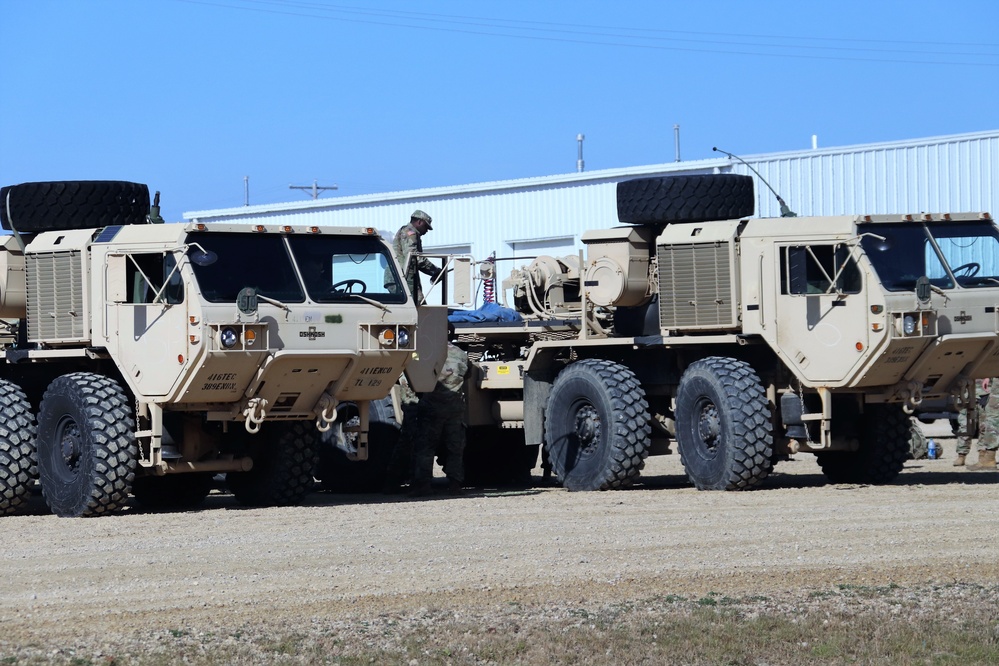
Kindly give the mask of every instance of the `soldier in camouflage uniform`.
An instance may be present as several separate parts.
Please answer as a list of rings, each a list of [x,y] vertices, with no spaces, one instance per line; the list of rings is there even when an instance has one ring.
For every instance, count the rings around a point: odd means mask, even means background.
[[[464,479],[463,455],[465,446],[465,433],[464,426],[465,406],[463,386],[468,367],[468,357],[464,351],[449,342],[447,357],[433,391],[421,395],[418,409],[420,429],[415,452],[415,467],[411,496],[430,495],[435,453],[439,444],[444,444],[447,452],[444,471],[449,481],[449,491],[456,494],[461,493]]]
[[[979,424],[978,440],[979,458],[977,464],[969,465],[967,469],[973,471],[996,470],[996,452],[999,447],[999,382],[994,380],[986,379],[981,382],[981,389],[988,397],[984,407],[978,407],[978,416]],[[967,415],[963,409],[959,416],[959,427],[957,449],[957,456],[953,466],[960,466],[964,465],[966,457],[970,452],[972,440],[972,434],[969,430],[967,422]]]
[[[395,494],[402,491],[402,484],[413,479],[413,454],[419,428],[418,423],[418,409],[419,395],[409,386],[404,374],[399,381],[402,422],[398,440],[386,469],[385,480],[382,491],[385,494]]]
[[[423,252],[422,241],[422,236],[432,229],[431,223],[432,219],[429,215],[421,210],[415,210],[411,216],[410,222],[399,229],[395,236],[392,244],[395,257],[401,268],[410,292],[418,304],[422,303],[424,295],[422,291],[419,274],[423,272],[435,280],[442,270],[426,258],[418,256]],[[386,283],[385,287],[393,292],[398,287],[393,283]],[[386,270],[386,279],[390,278],[390,273]]]

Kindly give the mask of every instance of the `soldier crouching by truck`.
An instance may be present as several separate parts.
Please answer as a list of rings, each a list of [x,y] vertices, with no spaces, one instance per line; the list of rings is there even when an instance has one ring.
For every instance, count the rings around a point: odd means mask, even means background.
[[[417,437],[414,456],[413,486],[409,494],[413,497],[422,497],[432,494],[433,461],[436,452],[440,449],[443,455],[443,468],[448,480],[447,493],[461,495],[465,478],[463,456],[466,443],[465,434],[465,396],[463,387],[468,369],[468,355],[449,340],[446,359],[433,391],[421,394],[418,409],[419,433]],[[449,337],[453,338],[453,327],[449,327]]]
[[[985,471],[996,470],[996,452],[999,447],[999,382],[994,378],[984,378],[981,383],[985,405],[977,401],[972,406],[977,409],[978,439],[978,462],[967,466],[968,471]],[[959,417],[958,441],[954,466],[964,466],[972,445],[972,434],[973,423],[969,423],[968,410],[962,410]]]

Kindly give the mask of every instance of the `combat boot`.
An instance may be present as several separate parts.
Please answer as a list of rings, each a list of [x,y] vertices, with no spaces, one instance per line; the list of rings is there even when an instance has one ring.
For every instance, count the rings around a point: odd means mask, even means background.
[[[428,480],[427,482],[415,483],[411,488],[408,494],[409,497],[425,497],[433,495],[433,489],[431,484]]]
[[[979,457],[977,463],[967,466],[968,471],[982,471],[995,470],[997,469],[996,458],[996,450],[985,450],[983,451],[979,451]]]
[[[958,454],[953,462],[953,466],[965,466],[966,454]]]

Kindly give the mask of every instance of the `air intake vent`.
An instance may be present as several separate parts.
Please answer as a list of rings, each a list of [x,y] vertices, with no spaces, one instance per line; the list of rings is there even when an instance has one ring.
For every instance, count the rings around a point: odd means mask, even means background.
[[[54,345],[79,343],[87,341],[85,324],[84,293],[82,275],[81,255],[79,251],[32,254],[26,255],[27,307],[28,337],[30,342],[41,342]]]
[[[676,330],[714,330],[735,328],[738,324],[732,276],[734,258],[730,242],[711,242],[694,244],[665,244],[658,247],[660,297],[660,321],[663,329]]]

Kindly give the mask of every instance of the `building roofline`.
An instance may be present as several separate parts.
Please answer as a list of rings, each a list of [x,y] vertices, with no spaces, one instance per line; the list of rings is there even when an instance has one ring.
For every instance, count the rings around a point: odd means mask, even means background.
[[[182,212],[183,219],[192,220],[202,217],[233,217],[253,214],[331,209],[377,203],[397,202],[409,200],[425,201],[431,199],[471,193],[507,191],[532,188],[541,185],[575,184],[599,181],[615,181],[621,178],[675,172],[726,170],[733,165],[733,159],[717,158],[607,169],[457,185],[327,198],[301,202],[276,203],[232,208]],[[748,155],[741,156],[748,162],[768,162],[776,160],[831,155],[862,150],[882,150],[931,145],[984,138],[999,138],[999,130],[987,131],[894,141]]]

